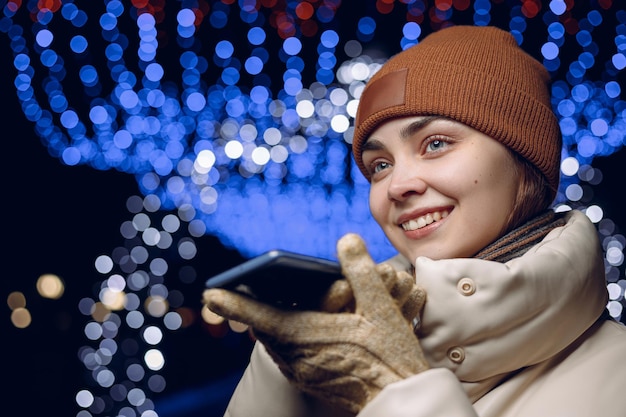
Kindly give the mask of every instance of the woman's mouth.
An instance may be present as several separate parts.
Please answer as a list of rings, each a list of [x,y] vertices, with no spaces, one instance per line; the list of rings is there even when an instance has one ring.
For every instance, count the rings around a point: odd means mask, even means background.
[[[442,210],[428,213],[415,219],[410,220],[401,224],[402,228],[406,231],[411,231],[420,229],[428,225],[438,221],[448,216],[449,212],[448,210]]]

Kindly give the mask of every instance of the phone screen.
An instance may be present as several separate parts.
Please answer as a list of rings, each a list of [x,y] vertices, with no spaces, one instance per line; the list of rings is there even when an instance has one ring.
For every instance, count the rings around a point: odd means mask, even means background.
[[[335,280],[342,278],[340,264],[334,261],[280,250],[272,250],[249,260],[209,279],[205,282],[207,288],[223,288],[241,292],[261,301],[286,309],[307,309],[317,307],[321,298]]]

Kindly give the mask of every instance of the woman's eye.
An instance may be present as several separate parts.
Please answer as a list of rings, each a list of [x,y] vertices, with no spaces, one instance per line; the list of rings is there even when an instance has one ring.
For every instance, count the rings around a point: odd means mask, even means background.
[[[433,140],[429,142],[426,146],[426,151],[429,152],[433,152],[438,151],[447,146],[447,142],[443,140],[439,139],[433,139]]]
[[[378,173],[387,168],[391,165],[387,162],[380,161],[372,165],[372,173]]]

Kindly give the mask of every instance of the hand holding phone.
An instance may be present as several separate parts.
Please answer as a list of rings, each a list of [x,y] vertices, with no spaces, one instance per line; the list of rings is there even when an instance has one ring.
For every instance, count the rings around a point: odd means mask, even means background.
[[[333,282],[342,278],[340,263],[334,261],[281,250],[272,250],[247,261],[211,278],[206,281],[206,288],[222,288],[241,292],[258,300],[285,309],[314,309],[319,306],[319,302]]]

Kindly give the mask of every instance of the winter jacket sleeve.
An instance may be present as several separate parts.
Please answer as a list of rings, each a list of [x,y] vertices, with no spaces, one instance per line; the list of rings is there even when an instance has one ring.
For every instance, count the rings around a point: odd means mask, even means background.
[[[323,403],[302,393],[292,386],[282,374],[261,343],[255,343],[250,362],[230,401],[224,417],[262,417],[266,416],[277,417],[347,417],[350,415],[338,410],[333,410]]]
[[[396,383],[387,386],[381,394],[373,399],[358,415],[358,417],[378,417],[382,416],[405,417],[428,417],[443,416],[466,417],[478,417],[470,401],[455,375],[447,369],[441,368],[436,368],[421,373]]]

